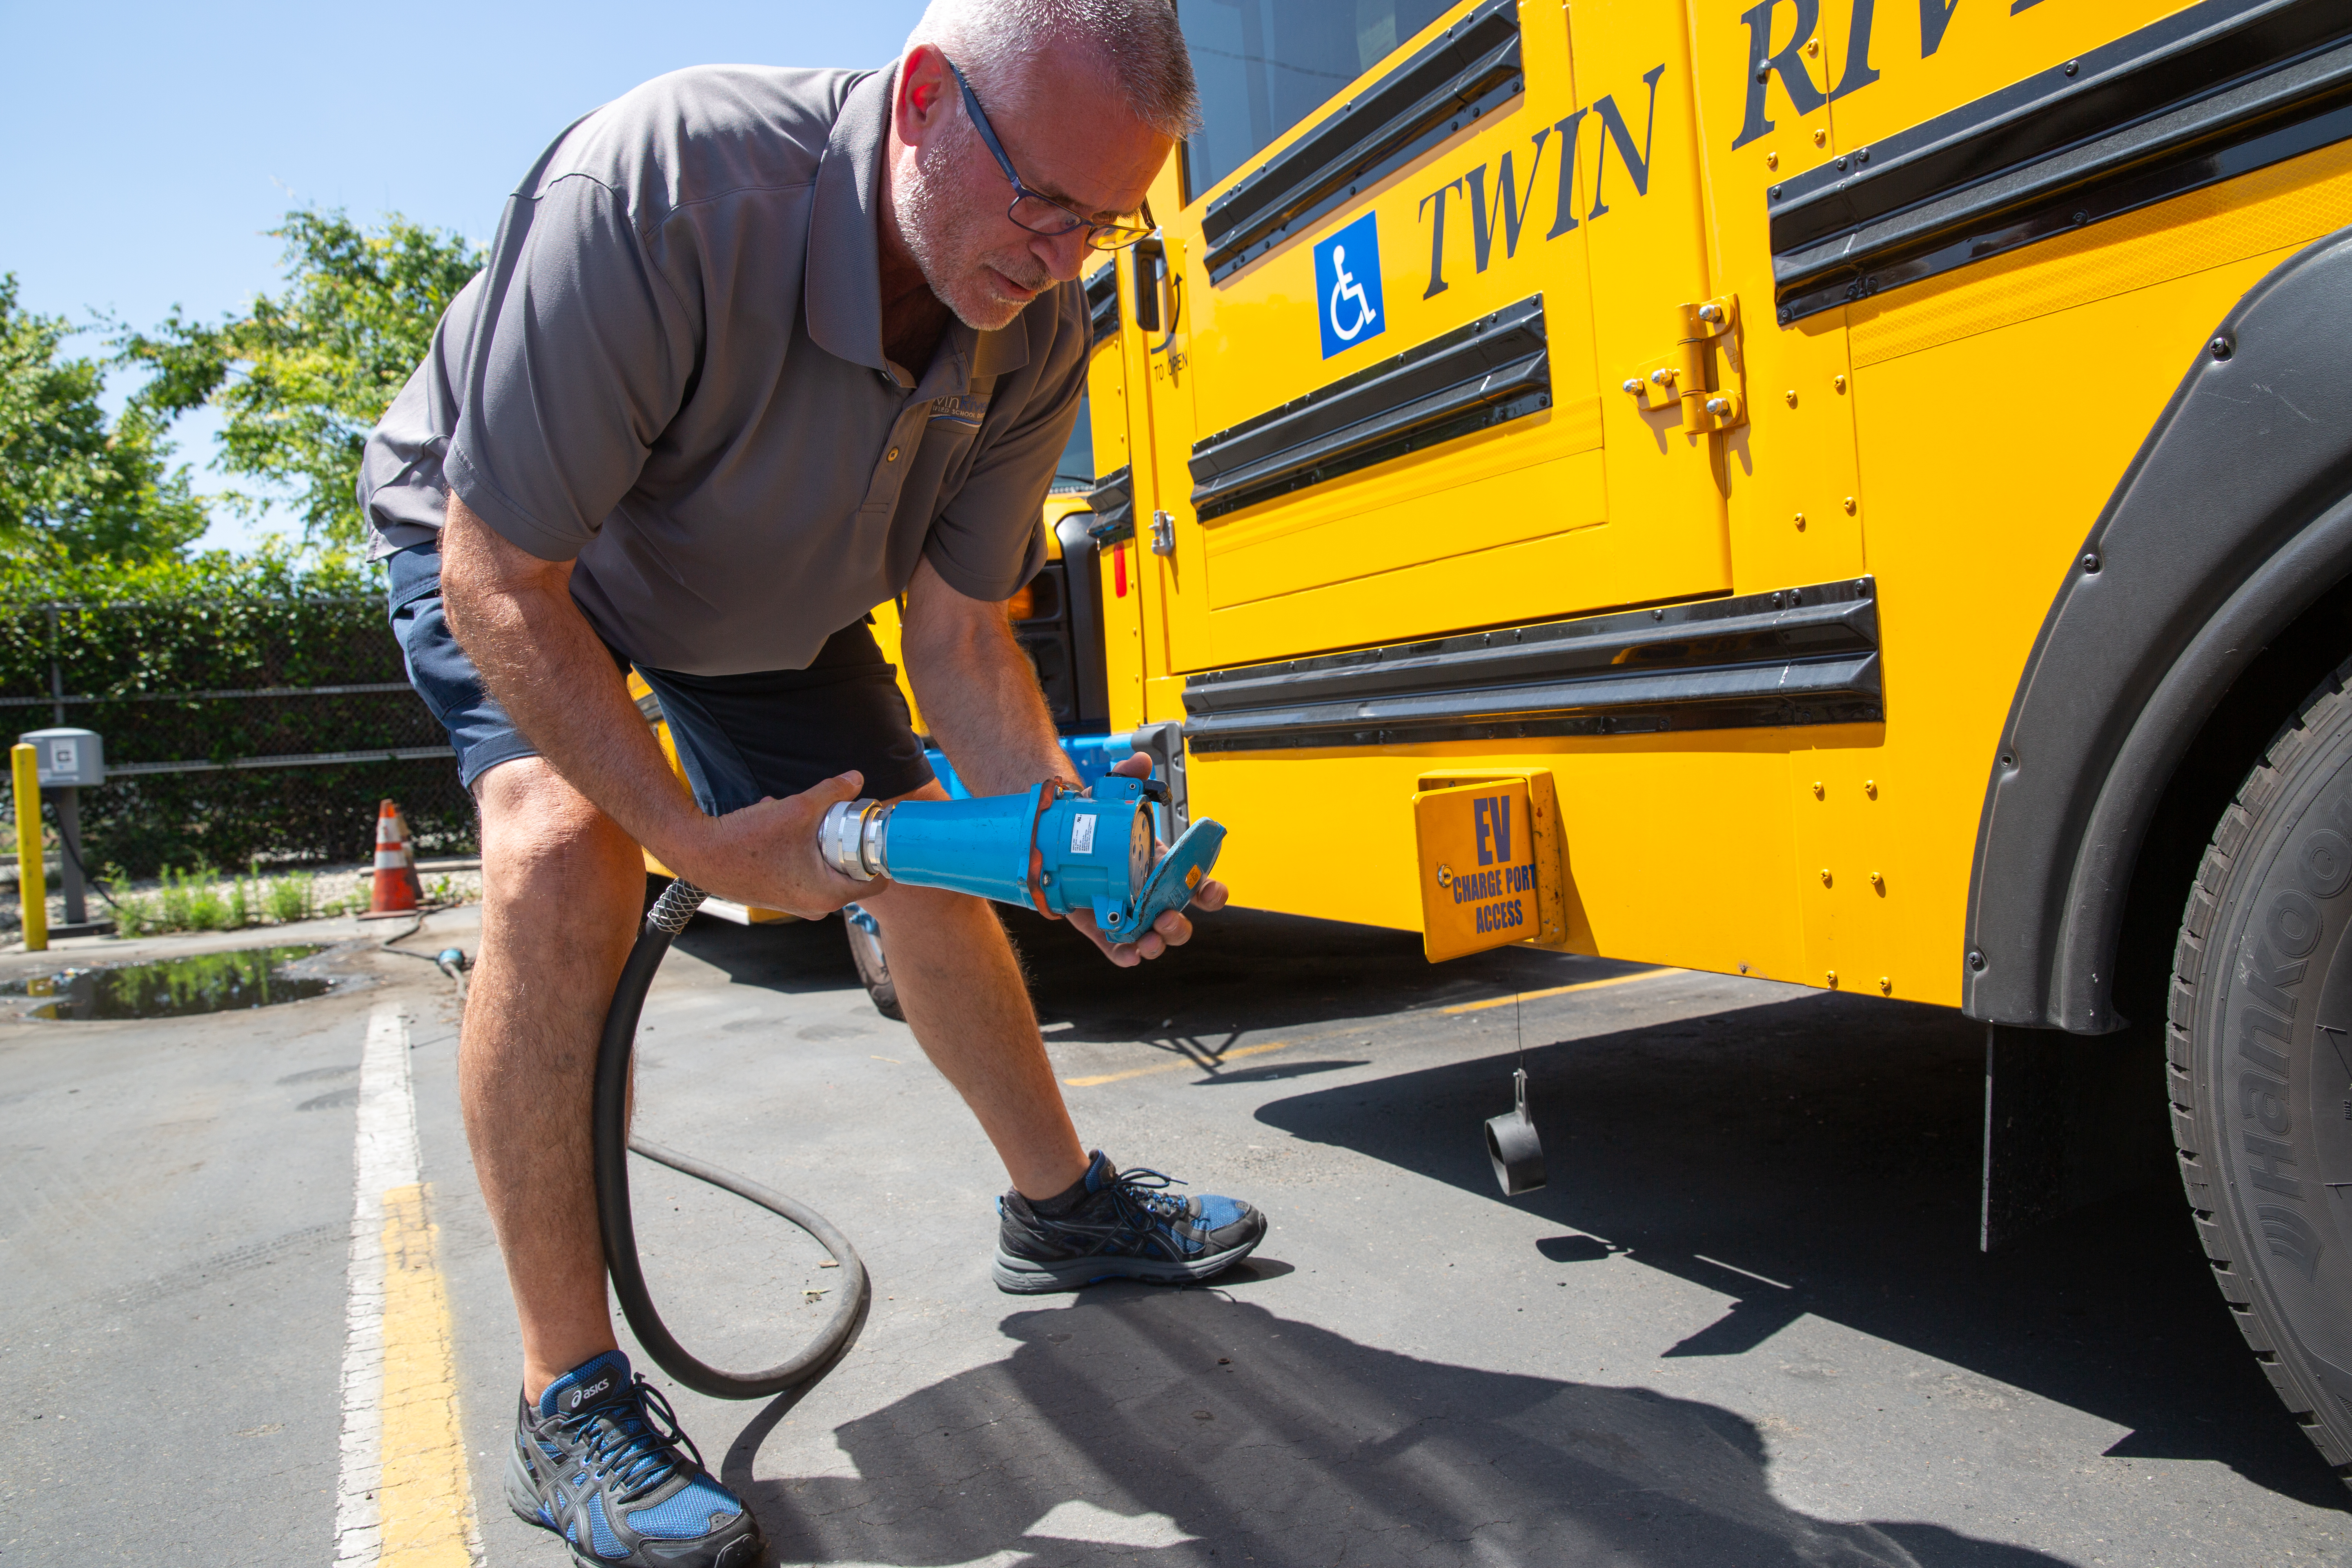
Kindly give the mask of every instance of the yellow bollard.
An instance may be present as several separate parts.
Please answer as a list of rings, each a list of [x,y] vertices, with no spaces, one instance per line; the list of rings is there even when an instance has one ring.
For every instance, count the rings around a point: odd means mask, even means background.
[[[47,934],[42,817],[37,747],[20,742],[12,748],[12,760],[20,892],[26,952],[46,952]]]

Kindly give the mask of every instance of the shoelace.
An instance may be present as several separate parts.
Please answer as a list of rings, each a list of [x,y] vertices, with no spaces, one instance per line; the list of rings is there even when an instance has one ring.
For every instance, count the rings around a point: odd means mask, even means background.
[[[1169,1186],[1188,1184],[1154,1170],[1139,1169],[1118,1172],[1103,1190],[1111,1193],[1115,1207],[1124,1224],[1147,1224],[1150,1217],[1181,1215],[1185,1201],[1167,1194]]]
[[[559,1418],[560,1428],[587,1444],[591,1464],[613,1475],[619,1490],[614,1501],[625,1502],[664,1482],[677,1466],[677,1449],[683,1447],[697,1470],[705,1468],[698,1447],[682,1430],[665,1397],[639,1373],[624,1397],[635,1403],[636,1415],[625,1415],[622,1401],[610,1401]]]

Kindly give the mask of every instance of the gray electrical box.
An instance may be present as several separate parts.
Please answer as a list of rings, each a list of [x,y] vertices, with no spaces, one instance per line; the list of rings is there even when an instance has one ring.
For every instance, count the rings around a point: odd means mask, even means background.
[[[38,782],[43,788],[68,786],[88,787],[104,784],[103,749],[100,735],[84,729],[52,728],[26,732],[18,740],[36,748]]]

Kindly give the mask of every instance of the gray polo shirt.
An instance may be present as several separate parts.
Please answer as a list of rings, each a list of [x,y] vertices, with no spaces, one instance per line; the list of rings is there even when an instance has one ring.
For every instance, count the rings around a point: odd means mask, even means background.
[[[484,269],[451,303],[421,363],[366,442],[358,492],[381,556],[435,537],[451,489],[505,540],[545,561],[575,561],[572,594],[601,635],[637,664],[702,676],[804,668],[831,634],[904,588],[922,558],[965,595],[1001,601],[1034,574],[1044,554],[1038,512],[1076,418],[1086,370],[1087,315],[1076,285],[1048,290],[1003,330],[982,333],[954,322],[918,382],[882,351],[877,224],[891,74],[711,66],[659,77],[569,127],[511,196]]]

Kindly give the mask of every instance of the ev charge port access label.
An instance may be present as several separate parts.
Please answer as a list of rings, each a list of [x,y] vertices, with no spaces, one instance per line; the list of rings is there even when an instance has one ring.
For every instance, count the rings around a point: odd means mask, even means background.
[[[1527,940],[1539,935],[1540,917],[1528,787],[1524,779],[1510,779],[1425,792],[1413,796],[1426,957],[1434,962]]]

